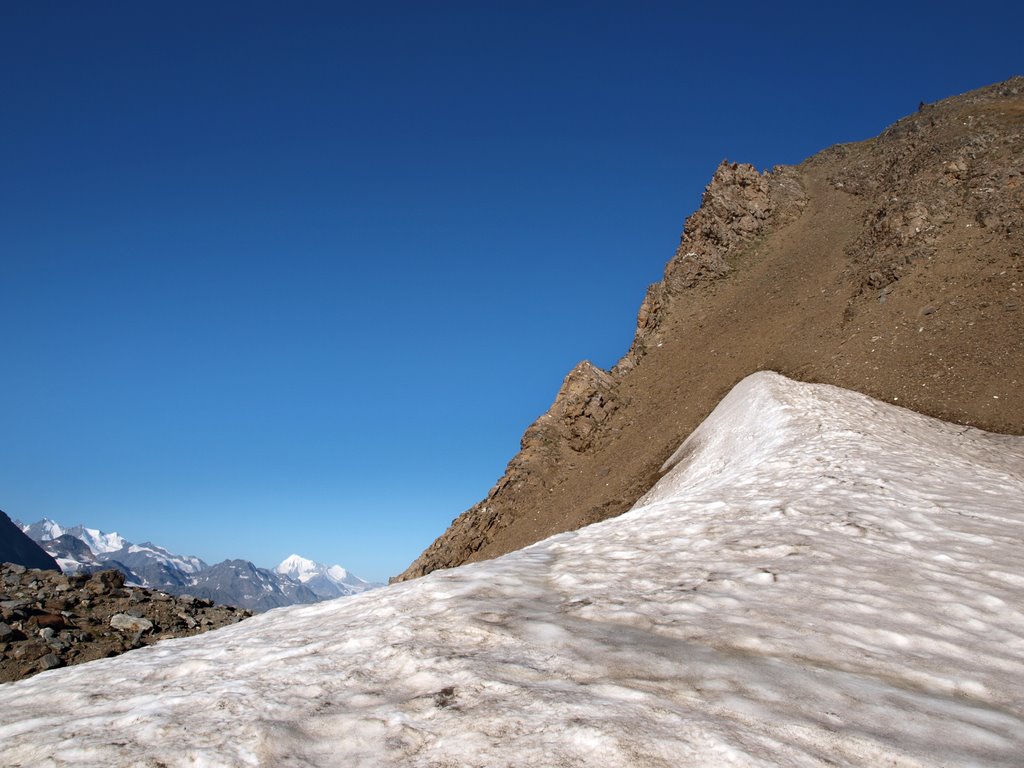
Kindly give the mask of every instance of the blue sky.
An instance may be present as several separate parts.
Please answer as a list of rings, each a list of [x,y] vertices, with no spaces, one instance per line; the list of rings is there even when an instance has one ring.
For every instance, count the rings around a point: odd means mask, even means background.
[[[15,518],[81,522],[213,561],[239,556],[269,567],[294,551],[377,580],[400,571],[499,478],[525,427],[548,407],[565,373],[582,358],[608,368],[627,349],[645,287],[658,278],[717,163],[725,158],[764,167],[798,161],[832,143],[869,138],[918,105],[1023,73],[1024,12],[1018,3],[784,5],[744,2],[693,9],[682,3],[38,3],[0,8],[0,431],[0,508]]]

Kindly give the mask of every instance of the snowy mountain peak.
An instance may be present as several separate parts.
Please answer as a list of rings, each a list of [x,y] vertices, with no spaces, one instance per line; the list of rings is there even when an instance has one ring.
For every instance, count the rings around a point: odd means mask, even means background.
[[[128,542],[117,532],[105,533],[97,529],[89,528],[80,525],[64,532],[68,533],[84,541],[95,554],[100,554],[114,552],[123,548]]]
[[[314,561],[303,557],[297,554],[292,554],[281,562],[274,570],[279,574],[286,575],[304,582],[316,574],[323,567]]]
[[[20,529],[36,542],[52,540],[57,538],[64,534],[64,529],[56,522],[48,518],[44,518],[33,524],[25,524],[18,522]]]
[[[276,573],[299,581],[321,597],[328,598],[349,595],[368,590],[376,586],[355,576],[339,565],[326,566],[294,553],[281,562],[275,569]]]
[[[82,525],[66,528],[47,517],[37,522],[29,525],[21,524],[21,529],[34,540],[41,543],[54,540],[63,535],[70,535],[84,542],[95,555],[110,553],[121,549],[128,543],[118,532],[106,533],[94,528],[87,528]]]
[[[326,573],[329,576],[333,579],[339,582],[346,582],[350,576],[349,572],[344,568],[339,565],[334,565],[327,568]]]

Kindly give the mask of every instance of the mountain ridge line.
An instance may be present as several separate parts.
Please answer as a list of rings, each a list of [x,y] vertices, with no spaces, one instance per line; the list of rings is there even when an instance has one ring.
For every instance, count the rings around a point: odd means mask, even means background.
[[[438,569],[491,558],[626,511],[652,487],[668,457],[737,382],[756,370],[772,370],[797,380],[835,384],[951,422],[1009,434],[1024,434],[1024,404],[1017,394],[1024,382],[1024,77],[1019,77],[920,107],[869,140],[830,146],[796,166],[777,166],[762,173],[750,165],[722,161],[706,188],[699,208],[686,219],[678,249],[640,303],[633,343],[609,372],[582,361],[566,375],[551,407],[526,429],[517,453],[484,499],[466,511],[393,582],[415,578]]]

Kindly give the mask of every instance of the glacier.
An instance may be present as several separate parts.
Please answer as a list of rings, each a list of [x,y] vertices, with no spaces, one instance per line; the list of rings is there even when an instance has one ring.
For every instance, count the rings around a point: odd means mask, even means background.
[[[339,600],[274,610],[231,627],[0,686],[0,764],[11,766],[775,766],[863,765],[917,766],[1020,765],[1024,735],[1024,439],[946,423],[833,386],[795,382],[765,371],[742,380],[668,461],[664,477],[628,513],[485,563],[469,565]]]

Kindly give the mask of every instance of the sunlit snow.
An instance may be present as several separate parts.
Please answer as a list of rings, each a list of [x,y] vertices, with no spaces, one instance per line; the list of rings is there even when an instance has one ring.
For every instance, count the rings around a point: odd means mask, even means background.
[[[942,423],[838,388],[792,382],[773,374],[757,374],[741,382],[671,460],[672,469],[632,512],[507,556],[338,601],[275,610],[223,630],[0,686],[0,764],[10,766],[379,766],[789,766],[837,764],[904,766],[1019,765],[1024,749],[1024,440]]]
[[[83,528],[81,538],[94,553],[107,553],[119,550],[127,543],[120,535],[115,532],[109,534],[101,532],[97,529]]]

